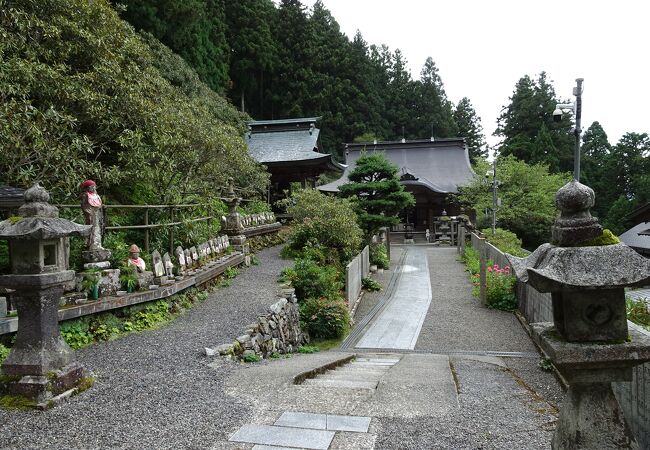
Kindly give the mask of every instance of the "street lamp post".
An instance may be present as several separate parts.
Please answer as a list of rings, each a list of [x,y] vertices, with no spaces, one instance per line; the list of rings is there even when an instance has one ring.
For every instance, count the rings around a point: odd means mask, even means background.
[[[573,94],[576,98],[575,103],[561,104],[557,104],[553,114],[554,120],[558,122],[561,121],[564,113],[573,113],[575,120],[575,127],[574,131],[575,139],[574,166],[574,179],[579,182],[580,180],[580,150],[581,126],[581,119],[583,83],[584,79],[582,78],[576,78],[576,87],[573,88]]]

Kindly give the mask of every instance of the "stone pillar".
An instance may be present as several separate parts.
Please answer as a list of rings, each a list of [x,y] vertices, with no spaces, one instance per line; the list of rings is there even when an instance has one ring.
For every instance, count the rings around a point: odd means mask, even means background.
[[[561,213],[551,232],[557,245],[544,244],[526,258],[508,257],[519,281],[528,283],[538,291],[551,293],[553,304],[553,323],[536,323],[531,325],[533,338],[548,356],[569,384],[552,443],[553,450],[639,449],[611,388],[611,382],[632,381],[632,367],[650,360],[650,337],[627,325],[624,288],[628,286],[642,286],[650,282],[650,261],[642,257],[629,247],[613,242],[607,242],[601,227],[589,212],[595,201],[593,190],[573,179],[556,193],[556,204]]]
[[[58,305],[63,292],[63,286],[74,279],[75,272],[67,269],[66,252],[63,237],[88,235],[91,226],[79,225],[58,217],[58,209],[48,203],[50,195],[37,184],[25,192],[25,204],[18,209],[21,220],[0,222],[0,239],[8,240],[12,256],[12,274],[0,276],[0,284],[15,290],[11,297],[18,311],[19,325],[14,346],[2,366],[2,373],[10,379],[0,384],[0,390],[13,395],[21,395],[32,400],[41,407],[47,407],[57,395],[75,387],[82,380],[83,368],[75,360],[73,352],[59,334],[58,319]]]

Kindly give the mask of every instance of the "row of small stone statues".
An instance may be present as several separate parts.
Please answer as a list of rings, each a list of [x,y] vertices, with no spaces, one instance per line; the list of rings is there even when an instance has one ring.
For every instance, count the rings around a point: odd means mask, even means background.
[[[271,212],[264,212],[262,213],[253,214],[241,217],[241,223],[244,228],[248,228],[266,224],[276,223],[275,215]]]
[[[178,266],[177,276],[173,272],[174,265],[168,252],[161,256],[157,250],[151,253],[153,268],[153,274],[156,283],[165,284],[166,281],[171,282],[177,277],[181,278],[203,265],[207,261],[222,256],[230,246],[229,236],[223,235],[188,249],[184,249],[179,245],[174,252]],[[128,263],[136,267],[139,273],[144,273],[146,268],[143,261],[139,256],[139,249],[135,245],[130,248],[130,258]]]

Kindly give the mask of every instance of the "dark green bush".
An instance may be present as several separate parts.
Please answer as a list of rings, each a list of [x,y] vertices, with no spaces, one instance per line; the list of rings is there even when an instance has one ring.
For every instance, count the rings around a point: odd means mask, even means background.
[[[310,259],[297,259],[293,268],[288,268],[282,271],[283,280],[290,281],[295,290],[296,295],[299,301],[310,298],[318,298],[322,297],[332,299],[340,297],[340,291],[343,287],[343,283],[340,280],[340,273],[334,266],[322,266]]]
[[[340,265],[346,265],[361,249],[363,233],[357,222],[355,213],[350,202],[346,200],[327,196],[311,188],[293,193],[291,198],[285,200],[282,204],[287,207],[287,212],[294,217],[294,225],[287,244],[288,250],[283,254],[294,257],[300,257],[305,248],[316,247],[323,249],[329,249],[326,253],[327,258],[338,260],[328,262]]]
[[[10,351],[10,349],[6,347],[2,344],[0,344],[0,363],[1,365],[8,356]]]
[[[497,228],[496,227],[494,236],[490,227],[485,229],[481,230],[488,242],[503,252],[516,256],[522,257],[528,255],[528,252],[522,249],[522,241],[518,238],[516,234],[508,230]]]
[[[465,270],[472,275],[478,274],[480,270],[480,256],[478,251],[469,245],[465,246],[464,254],[460,257],[466,267]]]
[[[339,338],[343,336],[348,332],[350,324],[349,312],[348,307],[345,302],[339,299],[311,298],[302,302],[300,306],[300,313],[303,324],[303,328],[306,328],[311,337],[323,339]]]
[[[382,269],[388,269],[390,262],[387,251],[386,247],[383,243],[381,244],[374,244],[370,246],[370,264],[373,264]]]
[[[382,287],[380,283],[373,279],[368,277],[362,279],[362,288],[368,291],[380,291]]]

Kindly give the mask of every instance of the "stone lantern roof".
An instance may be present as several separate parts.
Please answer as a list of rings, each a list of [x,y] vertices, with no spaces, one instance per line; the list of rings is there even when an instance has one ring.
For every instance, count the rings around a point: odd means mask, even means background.
[[[87,225],[80,225],[66,219],[59,218],[58,209],[48,203],[50,198],[49,193],[37,183],[24,193],[25,202],[18,210],[19,216],[0,222],[0,239],[7,240],[47,240],[73,236],[85,236],[89,234],[91,226]]]

